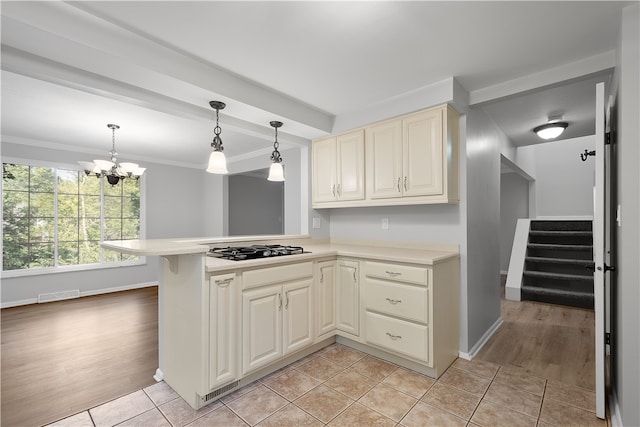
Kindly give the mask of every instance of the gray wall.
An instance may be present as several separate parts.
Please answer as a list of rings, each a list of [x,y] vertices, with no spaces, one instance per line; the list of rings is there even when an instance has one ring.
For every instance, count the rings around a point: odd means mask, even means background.
[[[596,147],[593,135],[579,138],[544,143],[518,148],[518,154],[522,153],[532,157],[534,161],[535,191],[535,209],[536,217],[563,216],[593,216],[593,192],[595,165],[594,158],[590,157],[583,163],[578,154],[583,153],[585,149],[592,150]]]
[[[197,236],[202,235],[203,212],[202,205],[203,177],[204,171],[142,162],[148,168],[140,183],[145,190],[144,210],[146,214],[146,238],[155,238]],[[81,295],[158,282],[159,260],[155,257],[147,257],[145,265],[38,275],[2,279],[1,301],[3,305],[22,302],[33,302],[39,294],[67,290],[80,289]],[[2,142],[2,156],[22,159],[48,161],[74,166],[78,160],[85,160],[93,157],[85,154]]]
[[[617,95],[618,117],[618,136],[616,145],[618,166],[617,174],[618,188],[617,196],[621,209],[621,223],[617,231],[617,279],[613,288],[617,290],[614,300],[614,339],[612,352],[613,364],[614,391],[617,395],[623,426],[640,426],[640,313],[640,285],[640,172],[640,131],[638,121],[640,114],[640,5],[627,6],[623,11],[618,72],[619,84]]]
[[[529,218],[529,182],[516,173],[511,172],[501,174],[500,183],[500,271],[506,273],[508,270],[516,225],[519,218]]]
[[[248,235],[282,234],[284,229],[284,183],[267,181],[268,170],[260,176],[253,176],[241,174],[228,176],[229,194],[228,200],[229,220],[229,236]]]

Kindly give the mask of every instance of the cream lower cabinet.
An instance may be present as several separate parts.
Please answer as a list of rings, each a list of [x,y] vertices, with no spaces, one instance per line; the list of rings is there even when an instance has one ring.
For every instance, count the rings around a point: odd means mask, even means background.
[[[325,335],[334,334],[336,327],[336,260],[318,262],[316,274],[317,286],[316,309],[317,317],[317,334],[321,339]]]
[[[336,325],[338,330],[355,336],[359,336],[360,299],[359,290],[359,265],[358,261],[341,260],[336,261]]]
[[[364,262],[365,284],[365,342],[388,352],[410,359],[431,369],[434,376],[438,377],[458,356],[458,260],[453,260],[428,267],[392,263],[372,262]]]
[[[243,345],[242,369],[243,375],[276,361],[285,355],[303,348],[313,343],[313,323],[312,272],[310,262],[308,268],[308,277],[291,280],[287,280],[287,274],[297,274],[305,265],[294,265],[251,271],[251,277],[257,278],[263,277],[267,282],[281,274],[283,285],[270,285],[242,291],[242,341]]]
[[[227,274],[210,277],[209,282],[210,313],[209,318],[209,388],[213,389],[231,382],[238,378],[238,363],[237,338],[239,333],[237,325],[238,308],[237,295],[239,291],[235,274]]]

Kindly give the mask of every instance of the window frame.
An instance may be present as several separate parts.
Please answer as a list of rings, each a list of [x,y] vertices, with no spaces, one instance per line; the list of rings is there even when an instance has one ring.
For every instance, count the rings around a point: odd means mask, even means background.
[[[139,256],[137,260],[113,261],[83,264],[63,265],[30,269],[2,270],[0,278],[6,278],[65,273],[70,272],[95,270],[146,265],[146,256]],[[57,198],[58,192],[58,170],[74,170],[83,173],[85,172],[76,164],[12,157],[2,157],[2,163],[10,163],[33,167],[56,168],[54,184],[54,206],[56,219],[58,214]],[[146,235],[146,181],[144,175],[139,178],[140,204],[139,233],[138,239],[145,239]],[[101,220],[100,231],[102,240],[104,229],[104,189],[101,188]],[[55,249],[54,254],[57,254],[58,240],[57,220],[54,226],[54,235]],[[0,183],[0,196],[4,204],[3,191],[3,179]],[[0,220],[4,221],[3,212],[0,212]],[[104,178],[102,178],[104,185],[109,185]],[[4,238],[0,242],[0,246],[3,246]],[[54,255],[54,262],[57,263],[56,255]]]

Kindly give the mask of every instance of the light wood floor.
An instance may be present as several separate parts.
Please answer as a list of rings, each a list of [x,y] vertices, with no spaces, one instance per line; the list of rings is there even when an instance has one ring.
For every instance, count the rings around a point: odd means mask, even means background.
[[[140,289],[63,301],[1,309],[2,334],[1,361],[1,426],[34,426],[43,425],[98,405],[155,383],[152,377],[158,365],[158,332],[157,287]]]
[[[157,288],[136,290],[59,302],[6,309],[2,310],[2,426],[38,426],[57,420],[153,384],[152,376],[157,368]],[[534,375],[593,390],[595,385],[594,374],[594,317],[592,311],[537,303],[507,301],[502,299],[502,315],[504,323],[478,354],[477,359],[525,369]]]
[[[519,302],[502,299],[501,301],[501,309],[503,324],[477,355],[477,359],[491,362],[504,366],[510,366],[522,368],[535,375],[595,391],[595,320],[593,310],[582,309],[548,304],[524,301]]]

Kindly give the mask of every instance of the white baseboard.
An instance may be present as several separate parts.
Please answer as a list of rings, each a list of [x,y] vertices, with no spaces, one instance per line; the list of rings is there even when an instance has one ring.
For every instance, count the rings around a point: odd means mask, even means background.
[[[615,389],[614,388],[608,397],[609,402],[609,407],[611,419],[611,423],[612,427],[623,427],[617,396]]]
[[[500,316],[494,323],[485,333],[475,345],[471,349],[468,353],[463,352],[459,352],[459,357],[466,360],[472,360],[493,335],[502,324],[504,322]]]
[[[159,284],[156,282],[145,282],[147,283],[142,283],[127,285],[119,287],[105,288],[96,290],[86,291],[81,291],[79,296],[81,297],[88,296],[104,294],[122,291],[145,288],[148,287],[156,286]],[[26,305],[35,304],[39,302],[37,297],[31,298],[22,300],[3,302],[0,305],[1,309],[7,308]],[[53,300],[49,302],[54,302],[57,300]]]

